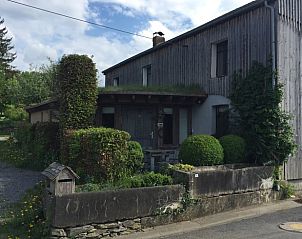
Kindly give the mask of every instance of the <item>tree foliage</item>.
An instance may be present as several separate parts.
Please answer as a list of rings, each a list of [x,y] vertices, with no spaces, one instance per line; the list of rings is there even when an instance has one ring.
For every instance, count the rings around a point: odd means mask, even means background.
[[[62,130],[87,128],[93,125],[93,120],[96,108],[97,88],[97,80],[96,75],[97,71],[94,63],[87,55],[67,55],[63,56],[58,66],[58,73],[60,105],[60,117],[61,128]]]
[[[271,70],[271,65],[265,66],[259,63],[254,63],[250,70],[245,78],[241,73],[235,75],[233,82],[231,99],[234,107],[238,112],[240,116],[240,123],[243,135],[247,143],[247,148],[249,155],[249,159],[259,164],[271,162],[275,164],[281,164],[288,159],[289,155],[293,153],[296,146],[294,142],[293,132],[290,123],[290,115],[282,110],[280,106],[283,99],[283,95],[282,84],[277,84],[273,89],[272,82],[272,78],[274,74]]]
[[[11,43],[12,42],[12,38],[7,37],[7,33],[8,33],[7,29],[4,25],[4,27],[1,26],[4,24],[4,19],[0,17],[0,65],[6,69],[6,70],[11,69],[11,68],[10,64],[14,61],[16,57],[16,53],[11,52],[12,49],[14,48]]]
[[[17,108],[23,107],[35,103],[39,103],[53,96],[56,89],[55,88],[56,84],[53,82],[56,77],[56,69],[57,65],[51,61],[50,64],[41,66],[36,68],[29,71],[19,72],[12,76],[8,77],[4,69],[0,67],[0,114],[4,112],[7,107],[13,106]]]

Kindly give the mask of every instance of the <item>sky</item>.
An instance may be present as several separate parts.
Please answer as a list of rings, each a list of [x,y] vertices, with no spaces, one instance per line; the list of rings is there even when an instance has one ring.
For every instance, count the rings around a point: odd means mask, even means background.
[[[65,54],[85,54],[92,57],[98,69],[100,85],[103,85],[104,77],[101,72],[113,65],[140,52],[152,47],[152,40],[122,33],[65,18],[15,4],[4,0],[0,0],[0,17],[4,18],[6,26],[17,54],[17,59],[12,63],[20,70],[26,70],[46,64],[51,60],[58,61]],[[225,13],[253,1],[251,0],[46,0],[15,0],[17,1],[74,17],[120,29],[152,38],[153,32],[162,31],[165,35],[166,41],[193,28],[197,27]]]

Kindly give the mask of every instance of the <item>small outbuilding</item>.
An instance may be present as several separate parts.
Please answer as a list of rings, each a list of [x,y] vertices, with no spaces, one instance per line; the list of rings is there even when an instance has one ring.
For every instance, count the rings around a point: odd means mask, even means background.
[[[75,180],[80,178],[79,177],[70,167],[60,164],[56,162],[54,162],[47,167],[42,173],[46,178],[46,188],[49,193],[53,195],[58,195],[71,194],[75,192]]]

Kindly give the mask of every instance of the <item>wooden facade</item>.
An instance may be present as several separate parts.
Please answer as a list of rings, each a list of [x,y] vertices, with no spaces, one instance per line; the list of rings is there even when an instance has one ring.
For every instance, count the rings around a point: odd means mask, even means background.
[[[286,111],[292,114],[293,118],[293,123],[295,130],[295,136],[298,147],[296,156],[291,158],[285,165],[285,179],[302,179],[302,154],[301,150],[302,136],[301,127],[302,129],[302,111],[301,107],[302,97],[302,87],[301,76],[302,70],[301,68],[302,50],[301,46],[302,42],[301,34],[302,26],[302,4],[301,0],[278,0],[277,23],[277,67],[280,81],[284,84],[284,101],[283,106]]]
[[[265,0],[258,0],[239,8],[195,29],[130,58],[104,71],[106,79],[106,85],[113,85],[113,78],[119,77],[119,85],[142,85],[142,67],[151,66],[151,74],[147,85],[187,85],[198,84],[209,96],[218,95],[227,97],[230,95],[231,81],[234,72],[240,70],[245,74],[254,60],[265,64],[272,58],[272,33],[271,10],[265,6]],[[274,11],[276,46],[276,65],[280,81],[285,85],[285,98],[283,104],[284,109],[293,115],[293,125],[295,129],[296,141],[299,147],[297,154],[291,158],[285,166],[284,175],[286,179],[302,179],[302,154],[300,146],[302,142],[302,111],[301,107],[302,97],[302,85],[301,81],[302,67],[301,63],[302,55],[302,41],[301,37],[302,19],[302,0],[267,0],[268,4],[274,7]],[[227,75],[220,77],[213,76],[213,50],[215,45],[223,41],[227,41]]]
[[[265,6],[258,7],[259,4],[252,3],[241,9],[246,13],[237,15],[233,13],[227,15],[220,21],[216,20],[164,43],[137,56],[130,60],[104,71],[106,78],[106,85],[112,85],[113,78],[118,77],[120,85],[127,85],[129,84],[142,85],[142,68],[147,65],[151,65],[151,76],[149,85],[187,85],[198,84],[210,95],[219,95],[228,96],[230,91],[230,84],[233,73],[241,69],[245,72],[251,65],[253,61],[265,63],[269,60],[271,53],[270,12]],[[221,77],[211,77],[212,45],[225,40],[228,42],[228,75]]]

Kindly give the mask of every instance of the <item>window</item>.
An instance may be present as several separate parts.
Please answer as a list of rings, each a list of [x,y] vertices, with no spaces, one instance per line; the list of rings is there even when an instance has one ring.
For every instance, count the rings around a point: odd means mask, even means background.
[[[150,84],[151,74],[151,65],[149,65],[144,67],[143,68],[143,72],[142,70],[143,78],[142,80],[143,86],[148,86],[149,82]]]
[[[216,44],[212,44],[212,53],[211,72],[211,76],[212,78],[219,77],[227,76],[228,74],[228,41],[224,41]]]
[[[115,77],[114,79],[113,77],[113,86],[119,86],[119,77]]]
[[[102,126],[106,128],[114,128],[114,123],[115,119],[114,115],[115,111],[114,107],[104,107],[102,110]]]
[[[227,134],[228,133],[229,123],[229,105],[217,105],[219,106],[215,106],[216,112],[216,131],[215,136],[217,137],[221,137]]]

